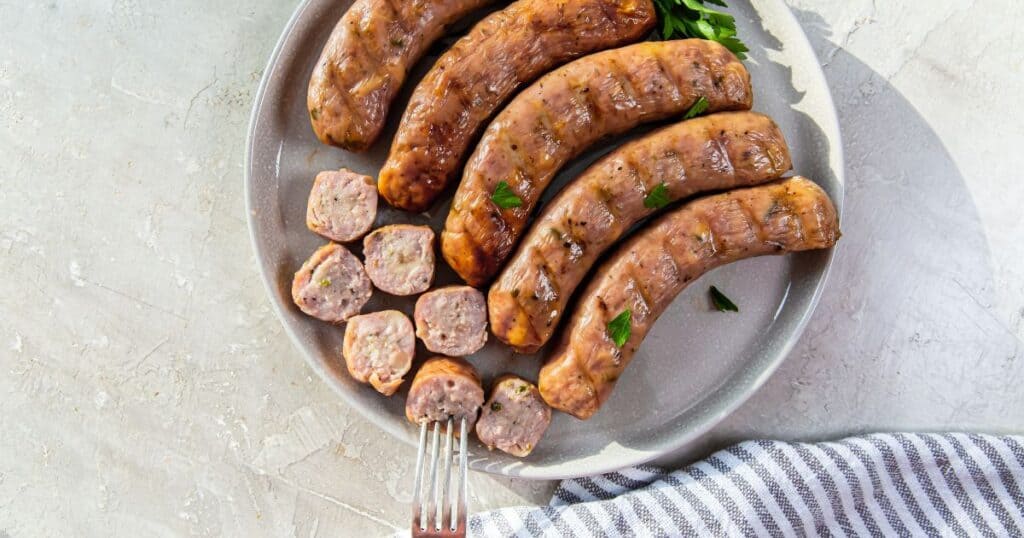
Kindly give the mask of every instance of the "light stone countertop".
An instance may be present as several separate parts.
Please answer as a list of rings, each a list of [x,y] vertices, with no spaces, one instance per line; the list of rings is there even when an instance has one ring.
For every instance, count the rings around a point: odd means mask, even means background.
[[[250,108],[266,60],[296,2],[88,0],[43,3],[0,1],[0,373],[0,536],[374,536],[407,526],[412,453],[345,406],[306,366],[271,311],[250,247],[242,196],[243,147]],[[874,430],[967,430],[1024,433],[1024,36],[1024,4],[1011,0],[910,2],[789,0],[820,58],[840,113],[847,163],[845,233],[830,284],[805,335],[784,365],[750,401],[697,444],[661,463],[679,464],[733,441],[753,437],[816,439]],[[555,483],[513,481],[475,474],[472,485],[474,509],[546,501]]]

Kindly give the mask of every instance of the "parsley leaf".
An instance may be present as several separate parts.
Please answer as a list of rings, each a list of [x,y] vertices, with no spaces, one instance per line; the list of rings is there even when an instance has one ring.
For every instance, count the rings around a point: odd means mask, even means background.
[[[711,4],[722,7],[728,7],[724,0],[654,0],[661,22],[660,37],[664,40],[675,38],[701,38],[718,42],[742,59],[746,57],[744,53],[749,50],[737,37],[734,17],[726,13],[708,7],[704,4]]]
[[[626,309],[607,324],[608,333],[617,346],[621,348],[629,339],[631,335],[631,313],[630,309]]]
[[[691,119],[704,113],[709,108],[709,103],[705,97],[701,96],[687,111],[682,118],[685,120]]]
[[[492,201],[501,208],[504,209],[520,207],[522,204],[522,199],[517,196],[511,189],[508,183],[504,181],[500,181],[497,185],[491,197]]]
[[[328,278],[323,278],[325,279],[320,280],[319,285],[320,287],[325,288],[330,286],[332,281]]]
[[[719,290],[715,286],[711,286],[709,290],[713,304],[718,311],[723,312],[730,311],[735,312],[739,311],[738,307],[726,296]]]
[[[643,202],[644,207],[650,209],[659,209],[667,205],[671,201],[669,196],[667,187],[664,183],[660,183],[648,193]]]

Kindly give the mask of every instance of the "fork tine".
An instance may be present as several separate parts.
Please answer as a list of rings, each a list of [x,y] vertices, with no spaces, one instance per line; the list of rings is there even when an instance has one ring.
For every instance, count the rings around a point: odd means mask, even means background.
[[[468,442],[467,419],[463,418],[461,421],[459,447],[459,491],[452,500],[455,509],[452,514],[450,529],[458,535],[464,536],[467,519],[468,489]]]
[[[436,516],[436,499],[438,490],[437,481],[437,470],[439,458],[440,428],[440,422],[434,422],[433,427],[430,472],[430,480],[427,492],[429,496],[428,500],[426,521],[425,524],[427,529],[435,529],[439,528],[438,522]]]
[[[424,456],[426,448],[427,428],[427,422],[421,424],[415,471],[414,477],[413,494],[413,526],[419,528],[423,528],[422,496],[421,496],[424,461]]]
[[[446,426],[446,433],[444,443],[443,460],[444,464],[443,471],[443,485],[439,491],[436,498],[440,513],[437,526],[439,531],[450,521],[450,509],[452,494],[450,489],[452,460],[454,453],[453,438],[454,432],[453,417],[449,417]],[[444,502],[447,498],[448,502]]]

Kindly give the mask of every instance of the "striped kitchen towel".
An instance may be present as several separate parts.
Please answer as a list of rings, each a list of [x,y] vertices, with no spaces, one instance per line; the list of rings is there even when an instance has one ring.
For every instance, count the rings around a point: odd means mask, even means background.
[[[606,475],[562,481],[548,506],[508,508],[471,515],[470,536],[901,536],[1024,537],[1024,437],[963,434],[895,434],[857,436],[837,442],[807,444],[772,441],[749,441],[718,452],[695,464],[674,473],[650,466],[641,466]]]

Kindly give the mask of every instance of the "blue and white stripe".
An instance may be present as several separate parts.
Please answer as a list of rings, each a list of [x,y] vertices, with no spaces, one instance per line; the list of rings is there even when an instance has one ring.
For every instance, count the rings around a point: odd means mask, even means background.
[[[651,466],[640,466],[605,475],[562,481],[548,506],[507,508],[470,516],[470,536],[582,536],[755,536],[778,537],[803,536],[1024,536],[1024,437],[965,434],[902,434],[896,433],[850,438],[837,442],[807,444],[752,440],[726,449],[684,469],[670,472]]]

